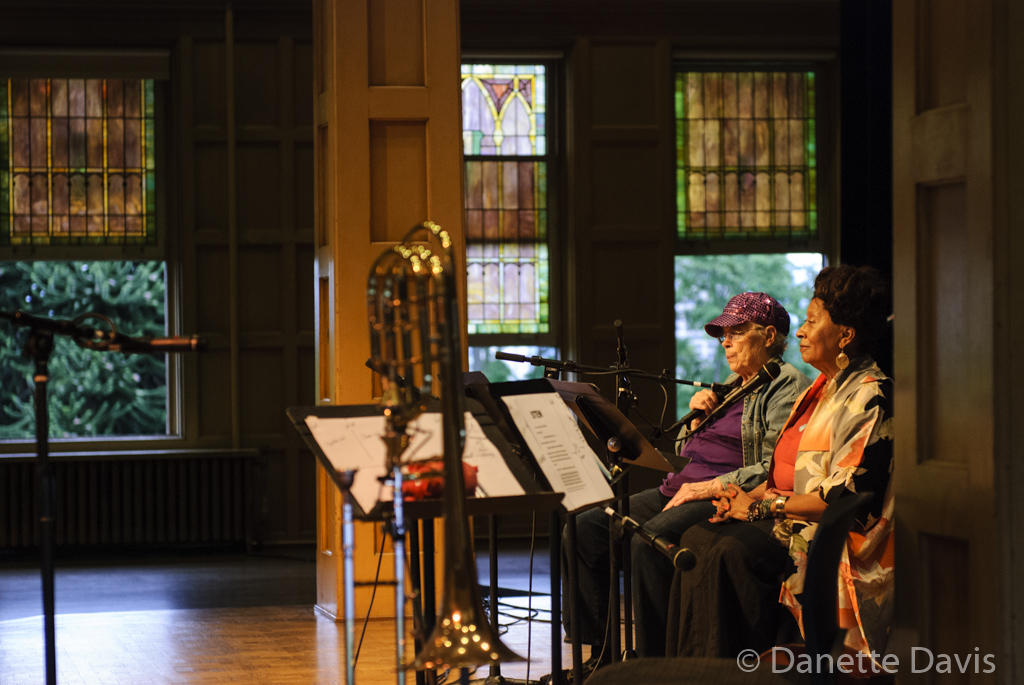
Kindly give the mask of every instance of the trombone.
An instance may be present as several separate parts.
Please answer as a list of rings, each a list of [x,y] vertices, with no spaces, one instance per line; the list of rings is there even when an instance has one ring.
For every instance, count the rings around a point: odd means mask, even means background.
[[[400,244],[378,256],[369,274],[367,289],[371,343],[371,365],[382,376],[387,466],[392,475],[394,498],[392,532],[395,552],[397,673],[399,685],[404,685],[404,669],[466,669],[494,663],[523,660],[498,640],[483,612],[466,509],[462,454],[465,442],[464,405],[461,378],[461,330],[456,286],[457,271],[450,235],[439,226],[429,221],[413,227]],[[410,665],[402,662],[404,642],[404,526],[401,457],[409,443],[408,424],[426,410],[426,401],[436,384],[440,386],[444,469],[444,585],[441,606],[432,634],[423,641],[423,647]],[[462,671],[463,682],[468,679],[467,671]]]

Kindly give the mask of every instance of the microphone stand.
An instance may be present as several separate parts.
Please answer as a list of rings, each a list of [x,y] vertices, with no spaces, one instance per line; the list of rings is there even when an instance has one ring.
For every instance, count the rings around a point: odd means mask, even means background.
[[[33,401],[37,458],[36,464],[42,591],[43,595],[45,672],[47,685],[57,685],[55,636],[54,539],[56,484],[48,451],[48,416],[47,397],[49,376],[48,363],[54,348],[54,335],[71,336],[79,346],[105,352],[109,342],[97,344],[96,339],[107,338],[111,341],[117,339],[117,332],[108,318],[97,314],[84,314],[71,321],[32,316],[20,311],[12,312],[0,311],[0,319],[8,319],[13,325],[29,327],[30,331],[24,348],[25,354],[34,360],[34,388]],[[111,324],[111,334],[81,326],[81,323],[90,318],[101,319]],[[127,339],[140,343],[139,339]]]
[[[609,605],[612,613],[611,628],[611,653],[624,661],[636,657],[633,647],[632,616],[631,557],[631,541],[616,533],[613,525],[609,525],[609,548],[613,549],[616,544],[621,546],[621,570],[623,581],[623,592],[620,599],[618,582],[620,567],[615,554],[610,554],[611,582]],[[615,503],[620,509],[623,517],[629,518],[629,482],[628,465],[623,466],[618,450],[609,445],[608,454],[610,472],[614,474],[617,469],[621,471],[621,476],[614,486]],[[618,373],[616,377],[617,388],[615,402],[616,408],[628,418],[630,409],[636,404],[636,398],[630,390],[630,378],[628,373]],[[614,324],[617,334],[617,357],[616,370],[624,372],[629,368],[627,351],[623,341],[622,320],[616,320]],[[624,638],[620,644],[620,603],[623,604]]]

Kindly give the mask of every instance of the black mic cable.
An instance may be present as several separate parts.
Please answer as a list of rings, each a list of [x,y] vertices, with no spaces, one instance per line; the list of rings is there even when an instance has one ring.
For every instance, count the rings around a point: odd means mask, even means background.
[[[659,552],[668,558],[676,569],[683,571],[688,571],[693,569],[696,563],[696,556],[687,548],[682,548],[670,542],[663,537],[649,531],[632,518],[622,516],[609,506],[603,511],[611,517],[615,525],[636,535],[646,544]]]

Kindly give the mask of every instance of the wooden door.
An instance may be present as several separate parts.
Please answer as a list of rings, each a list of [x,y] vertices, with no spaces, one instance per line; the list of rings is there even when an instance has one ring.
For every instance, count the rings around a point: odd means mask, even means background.
[[[1021,421],[1021,400],[1011,390],[1020,373],[1019,348],[1021,289],[1013,264],[1021,255],[1020,137],[1022,53],[1020,45],[1021,8],[998,0],[895,0],[893,6],[894,276],[896,414],[897,620],[890,643],[900,658],[900,682],[1015,682],[1020,641],[1014,616],[1019,609],[1019,510],[1012,498],[1020,479],[1019,437],[1013,445],[1013,426]],[[954,661],[951,673],[911,672],[928,664],[923,647],[938,655],[981,655],[979,667],[973,658],[964,674]],[[993,654],[994,672],[986,673],[986,654]]]

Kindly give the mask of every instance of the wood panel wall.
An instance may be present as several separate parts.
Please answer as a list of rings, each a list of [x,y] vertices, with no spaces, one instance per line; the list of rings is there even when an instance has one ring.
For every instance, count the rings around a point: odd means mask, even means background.
[[[571,64],[575,77],[573,129],[576,154],[571,163],[575,173],[571,196],[575,198],[570,243],[576,267],[572,296],[577,314],[578,360],[584,364],[607,366],[616,363],[615,320],[623,321],[623,337],[631,367],[657,372],[675,366],[674,309],[675,178],[675,142],[671,42],[666,38],[621,39],[617,38],[587,38],[576,41]],[[639,410],[656,421],[664,398],[654,382],[633,381],[632,388],[640,400]],[[614,396],[614,383],[606,377],[595,379],[608,397]],[[608,97],[607,81],[616,82],[616,97]]]
[[[227,442],[233,447],[266,445],[268,452],[268,538],[280,541],[309,541],[314,534],[314,462],[285,415],[285,407],[313,403],[314,387],[313,219],[312,46],[308,34],[290,35],[246,24],[254,18],[226,12],[223,38],[181,36],[177,44],[178,74],[182,94],[179,113],[182,180],[181,246],[184,300],[195,305],[182,321],[185,329],[198,331],[210,340],[209,350],[199,356],[194,386],[198,388],[196,402],[186,404],[187,419],[194,420],[200,444]]]

